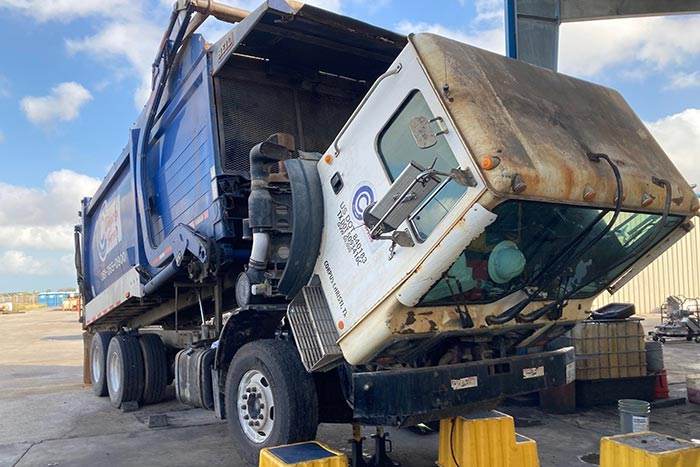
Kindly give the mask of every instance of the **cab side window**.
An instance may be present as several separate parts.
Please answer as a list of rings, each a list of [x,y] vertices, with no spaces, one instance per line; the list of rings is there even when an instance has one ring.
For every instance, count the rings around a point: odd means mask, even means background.
[[[416,117],[424,117],[430,120],[435,118],[420,91],[416,90],[411,93],[381,132],[378,139],[378,148],[380,156],[392,182],[396,179],[412,160],[424,167],[429,167],[437,157],[436,169],[447,172],[459,166],[443,134],[437,136],[437,143],[431,147],[422,149],[417,145],[410,128],[410,121]]]
[[[417,143],[411,131],[411,120],[417,117],[423,117],[431,121],[434,116],[420,91],[415,90],[408,97],[378,136],[378,151],[392,183],[413,160],[425,168],[431,166],[435,160],[435,168],[440,171],[449,173],[451,169],[460,167],[450,147],[443,133],[437,135],[437,143],[427,148],[420,148]],[[438,187],[435,192],[418,210],[411,220],[414,231],[421,241],[427,238],[437,225],[465,192],[467,188],[450,180],[446,180],[443,184]]]

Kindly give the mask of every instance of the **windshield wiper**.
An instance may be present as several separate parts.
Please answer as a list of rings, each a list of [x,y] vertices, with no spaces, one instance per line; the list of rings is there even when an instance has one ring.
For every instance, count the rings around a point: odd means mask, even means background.
[[[614,174],[617,185],[614,214],[606,226],[594,239],[590,241],[574,255],[565,260],[553,273],[546,271],[559,262],[569,254],[579,241],[586,237],[608,212],[604,211],[578,235],[557,255],[542,270],[535,278],[536,292],[531,294],[520,302],[499,315],[491,315],[486,317],[487,324],[505,324],[518,316],[518,321],[527,322],[533,322],[548,313],[560,310],[566,299],[567,294],[553,302],[525,315],[521,315],[525,308],[540,295],[546,284],[546,278],[559,276],[569,265],[578,260],[597,243],[605,237],[614,225],[621,211],[623,192],[623,186],[619,169],[606,154],[599,154],[589,153],[588,158],[593,162],[599,162],[601,158],[609,164]]]
[[[475,325],[469,313],[467,302],[467,298],[462,286],[461,281],[456,277],[448,275],[449,270],[445,272],[443,278],[450,291],[451,297],[457,298],[457,294],[455,294],[451,284],[450,283],[450,279],[454,280],[457,286],[459,293],[459,297],[462,301],[456,301],[455,305],[455,309],[459,316],[461,325],[463,329],[471,328]]]
[[[587,283],[595,281],[599,279],[610,271],[616,269],[627,261],[632,257],[637,255],[641,252],[645,253],[651,247],[665,227],[669,225],[668,218],[670,211],[670,206],[672,198],[671,186],[668,180],[652,177],[652,183],[665,188],[665,197],[664,210],[661,218],[657,224],[653,226],[653,233],[644,232],[642,235],[649,235],[641,243],[633,247],[632,251],[625,255],[614,263],[606,268],[605,272],[599,274]],[[570,296],[577,291],[570,291],[569,296]]]
[[[598,162],[601,158],[607,161],[614,173],[617,184],[617,190],[616,205],[614,213],[611,219],[602,231],[573,257],[569,259],[557,273],[559,274],[570,265],[580,260],[583,255],[589,251],[609,233],[617,220],[621,211],[623,187],[619,170],[607,155],[603,154],[588,154],[591,161]],[[563,294],[553,302],[538,309],[528,314],[517,316],[518,321],[527,323],[535,321],[546,314],[561,316],[562,310],[573,291],[567,291],[571,277],[569,277],[563,286]],[[560,283],[560,292],[562,289]]]

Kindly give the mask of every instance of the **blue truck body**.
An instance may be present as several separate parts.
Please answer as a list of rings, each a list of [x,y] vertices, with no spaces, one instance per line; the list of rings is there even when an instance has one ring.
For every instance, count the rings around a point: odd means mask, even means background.
[[[84,325],[119,325],[173,296],[173,284],[193,279],[182,272],[184,254],[195,255],[206,268],[199,276],[225,276],[227,270],[237,274],[250,256],[250,239],[244,236],[243,220],[247,217],[247,198],[249,190],[249,153],[253,146],[278,131],[295,135],[302,148],[324,152],[373,81],[391,62],[405,44],[404,37],[309,6],[293,7],[282,1],[266,1],[215,44],[208,44],[202,35],[194,34],[176,46],[178,30],[171,27],[166,45],[154,66],[152,96],[128,134],[128,143],[93,197],[82,201],[81,224],[76,229],[76,263],[79,285],[85,304]],[[347,88],[342,93],[321,91],[290,78],[321,67],[330,72],[327,77],[316,71],[320,88],[325,80],[334,79]],[[272,70],[264,61],[247,59],[247,55],[268,57],[283,65],[282,70]],[[167,51],[177,49],[177,55],[166,59]],[[251,75],[239,80],[237,69]],[[292,34],[280,43],[280,34]],[[254,76],[262,70],[260,81]]]
[[[164,239],[180,224],[189,225],[207,239],[219,240],[231,234],[222,221],[220,204],[214,193],[216,176],[221,173],[217,165],[217,151],[210,70],[203,37],[197,35],[192,38],[178,67],[174,70],[158,124],[144,164],[140,164],[136,140],[144,115],[131,132],[132,140],[110,171],[95,196],[85,201],[83,207],[84,289],[90,298],[97,297],[133,268],[140,268],[144,277],[155,276],[162,270],[172,248]],[[148,220],[140,217],[141,207],[149,202],[154,213]],[[141,193],[140,177],[145,181]]]

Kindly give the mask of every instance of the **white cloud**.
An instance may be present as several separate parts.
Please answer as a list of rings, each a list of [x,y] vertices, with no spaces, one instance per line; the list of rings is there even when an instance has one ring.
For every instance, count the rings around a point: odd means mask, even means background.
[[[48,21],[59,21],[66,22],[80,18],[95,18],[104,20],[96,23],[97,32],[93,35],[79,39],[66,41],[69,52],[83,52],[104,63],[116,74],[118,78],[130,75],[136,75],[139,85],[135,97],[137,107],[141,107],[150,93],[150,66],[154,56],[167,19],[165,10],[161,5],[157,10],[145,12],[145,2],[141,3],[127,0],[0,0],[0,12],[4,9],[18,12],[41,22]],[[175,0],[168,1],[170,9]],[[119,62],[115,66],[115,59]]]
[[[0,0],[0,9],[10,9],[34,18],[39,21],[59,20],[66,21],[84,17],[102,18],[108,20],[99,26],[94,34],[80,38],[73,38],[66,41],[67,50],[72,53],[83,53],[115,70],[118,79],[134,75],[139,83],[134,95],[134,103],[139,110],[147,100],[151,91],[151,65],[167,22],[167,12],[172,9],[175,0],[160,0],[155,7],[149,10],[147,6],[136,4],[130,0],[82,0],[78,2],[74,0]],[[231,25],[209,21],[202,30],[209,41],[214,42],[230,29]],[[308,0],[307,3],[329,10],[338,12],[342,10],[343,0]],[[251,11],[260,6],[262,0],[222,0],[227,4]],[[361,4],[385,4],[386,0],[344,0]]]
[[[51,89],[50,95],[42,96],[30,96],[24,97],[21,101],[21,107],[28,119],[32,122],[39,125],[48,124],[52,124],[59,121],[71,121],[77,118],[82,107],[93,98],[91,93],[81,85],[75,82],[66,82],[58,85]]]
[[[5,248],[29,248],[49,250],[66,250],[72,248],[72,226],[78,221],[77,214],[81,199],[86,196],[92,196],[100,184],[99,180],[65,169],[49,173],[42,188],[32,188],[0,182],[0,244]]]
[[[0,275],[45,275],[52,272],[45,262],[40,260],[21,251],[13,250],[9,250],[0,254]]]
[[[629,66],[650,68],[654,70],[661,70],[687,63],[692,57],[700,52],[700,16],[664,17],[630,18],[568,23],[563,24],[560,31],[560,71],[583,77],[593,77],[608,68],[625,63]]]
[[[122,76],[131,74],[137,77],[139,84],[134,96],[134,103],[139,109],[144,105],[151,93],[151,67],[166,24],[165,11],[172,9],[173,0],[160,0],[160,9],[151,15],[138,10],[127,18],[116,18],[104,25],[95,34],[78,39],[70,39],[66,41],[67,50],[72,53],[84,53],[96,60],[114,67],[115,59],[120,67],[119,71]],[[232,25],[215,20],[209,19],[200,31],[211,42],[215,42],[231,29]],[[307,3],[333,11],[341,11],[343,0],[308,0]],[[250,11],[260,6],[261,0],[224,0],[223,3]],[[369,0],[351,0],[358,2],[364,2]],[[152,19],[153,15],[163,21]]]
[[[336,12],[342,11],[342,4],[341,0],[307,0],[305,3],[313,5],[318,7],[324,9]]]
[[[98,61],[114,66],[114,60],[121,60],[126,66],[124,73],[134,74],[138,77],[140,84],[134,96],[136,106],[141,107],[145,102],[150,94],[151,76],[151,67],[162,33],[162,28],[144,19],[133,19],[126,21],[117,20],[108,24],[94,35],[78,39],[70,39],[65,42],[70,53],[85,53]]]
[[[697,72],[688,73],[680,72],[676,73],[671,77],[671,81],[666,87],[666,89],[683,89],[692,87],[696,87],[700,86],[700,72],[696,71]]]
[[[664,149],[680,171],[691,184],[700,184],[700,109],[690,108],[680,113],[668,116],[647,124],[653,135]]]
[[[502,28],[497,27],[469,32],[464,30],[449,28],[438,23],[413,22],[404,20],[397,24],[396,28],[398,32],[405,34],[414,33],[427,32],[450,38],[465,43],[501,54],[505,53],[505,41]]]
[[[0,225],[0,245],[12,248],[24,248],[42,250],[64,250],[68,248],[72,245],[73,226],[76,222],[72,224],[61,224],[49,226],[4,225]]]
[[[0,9],[6,9],[18,11],[25,15],[30,16],[40,21],[47,21],[51,20],[68,21],[89,16],[101,16],[105,17],[128,16],[134,9],[133,1],[128,0],[7,0],[0,0]]]
[[[474,3],[477,14],[475,21],[478,22],[482,22],[486,21],[489,22],[496,21],[503,22],[504,18],[504,4],[503,0],[475,0]]]
[[[403,34],[427,32],[446,37],[500,54],[505,54],[504,9],[503,0],[474,0],[473,4],[477,14],[472,21],[463,28],[452,28],[439,23],[417,22],[405,20],[398,23],[396,29]],[[468,3],[463,0],[457,0],[463,7]]]

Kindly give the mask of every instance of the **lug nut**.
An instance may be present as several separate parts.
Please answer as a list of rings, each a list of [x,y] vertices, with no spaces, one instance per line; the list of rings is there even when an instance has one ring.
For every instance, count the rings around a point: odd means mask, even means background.
[[[254,387],[250,390],[254,393],[255,393],[257,392],[257,388]]]
[[[260,404],[260,408],[261,410],[265,408],[264,404]]]
[[[248,395],[243,394],[245,395],[242,396],[242,400],[246,401],[248,399]]]
[[[260,422],[255,422],[254,425],[255,427],[259,427],[260,426]]]
[[[257,395],[257,399],[258,398],[262,399],[263,395],[262,393],[258,393]]]
[[[252,393],[251,388],[246,388],[246,392],[249,393],[251,393],[251,391]]]
[[[245,405],[241,405],[241,410],[246,410],[247,406]]]
[[[249,424],[250,427],[253,427],[254,426],[254,422],[250,421]]]
[[[260,414],[258,418],[259,420],[263,420],[264,419],[264,415]]]
[[[249,418],[249,415],[245,415],[244,418],[244,420],[249,420],[250,416]]]

